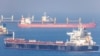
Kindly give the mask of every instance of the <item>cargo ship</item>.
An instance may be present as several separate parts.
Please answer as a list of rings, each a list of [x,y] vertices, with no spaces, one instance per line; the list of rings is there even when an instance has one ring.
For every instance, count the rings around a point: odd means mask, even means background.
[[[34,17],[31,18],[27,17],[29,18],[24,18],[23,15],[19,23],[18,24],[19,27],[24,28],[77,28],[78,27],[81,22],[82,24],[81,19],[80,17],[79,20],[72,20],[74,21],[78,21],[78,23],[73,22],[75,23],[70,23],[68,22],[73,21],[68,19],[69,18],[66,19],[67,23],[58,23],[56,22],[56,18],[50,18],[50,17],[45,14],[47,13],[44,13],[43,17],[42,15],[42,20],[38,21],[34,20]],[[82,26],[85,28],[93,28],[97,25],[96,24],[95,22],[91,22],[87,23],[83,23]]]
[[[95,44],[97,43],[93,41],[91,34],[91,32],[89,32],[84,28],[80,27],[76,30],[71,31],[73,32],[69,32],[66,34],[70,36],[70,38],[68,40],[64,41],[53,41],[55,42],[51,41],[45,41],[33,40],[35,39],[31,40],[26,40],[22,38],[15,38],[14,35],[15,35],[13,31],[13,37],[5,38],[4,41],[5,48],[7,48],[10,49],[8,48],[13,49],[22,49],[20,50],[24,49],[39,50],[48,50],[63,51],[69,51],[67,52],[73,51],[71,52],[76,51],[74,52],[79,51],[84,51],[82,52],[87,51],[98,51],[99,49],[99,45]]]
[[[9,30],[2,24],[0,26],[0,36],[12,36],[13,35],[11,31],[7,31]]]

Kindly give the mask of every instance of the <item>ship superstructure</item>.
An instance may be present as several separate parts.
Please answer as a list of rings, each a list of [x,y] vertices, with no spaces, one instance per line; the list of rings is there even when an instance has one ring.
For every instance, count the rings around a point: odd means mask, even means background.
[[[95,44],[97,43],[93,41],[91,34],[91,32],[88,32],[85,28],[81,27],[79,27],[78,30],[74,30],[71,32],[69,32],[66,34],[70,36],[70,39],[65,42],[63,41],[57,41],[53,42],[49,41],[49,42],[42,41],[32,40],[28,40],[17,38],[16,39],[13,34],[13,37],[14,38],[6,38],[4,39],[4,43],[6,48],[10,48],[23,49],[31,49],[35,50],[33,49],[38,50],[53,50],[68,51],[98,51],[99,50],[99,46]]]
[[[91,34],[91,32],[87,32],[85,28],[78,28],[78,30],[73,30],[73,32],[66,33],[70,36],[70,41],[68,42],[73,44],[74,42],[74,45],[78,46],[81,46],[84,45],[82,46],[91,45],[89,46],[94,45],[97,43],[93,41]]]
[[[0,35],[11,36],[12,36],[12,33],[9,31],[8,30],[2,23],[0,26]]]
[[[33,15],[31,19],[30,17],[24,18],[23,15],[20,21],[20,24],[34,24],[39,23],[43,24],[48,23],[54,23],[55,25],[56,19],[55,17],[54,19],[49,17],[49,16],[46,15],[46,11],[43,16],[42,15],[41,20],[36,20],[38,21],[34,20],[34,16]]]
[[[0,34],[2,34],[8,32],[6,28],[7,27],[5,27],[2,25],[0,25]]]

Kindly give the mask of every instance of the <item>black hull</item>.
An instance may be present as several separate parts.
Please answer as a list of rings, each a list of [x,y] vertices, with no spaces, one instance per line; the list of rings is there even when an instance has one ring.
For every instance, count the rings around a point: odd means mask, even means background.
[[[14,34],[10,33],[6,33],[4,34],[0,34],[0,36],[12,36]]]
[[[12,33],[8,33],[10,34],[2,34],[2,36],[12,36]]]
[[[17,44],[7,43],[5,44],[6,48],[10,48],[23,49],[29,49],[42,50],[53,50],[66,51],[98,51],[99,50],[99,46],[66,46],[52,45],[42,45],[28,44]]]
[[[0,36],[13,36],[12,32],[10,31],[9,30],[7,34],[7,32],[5,33],[0,34]]]

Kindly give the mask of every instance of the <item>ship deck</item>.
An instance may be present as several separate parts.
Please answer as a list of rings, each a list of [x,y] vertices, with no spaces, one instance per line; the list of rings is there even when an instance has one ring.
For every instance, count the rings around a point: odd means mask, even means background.
[[[19,39],[7,38],[6,40],[5,38],[5,43],[6,43],[19,44],[29,44],[42,45],[60,45],[58,46],[62,45],[60,46],[65,46],[65,45],[64,41],[63,43],[59,43],[48,41],[49,42],[44,41],[40,41],[30,40]]]
[[[31,28],[29,27],[36,28],[76,28],[80,26],[80,25],[80,24],[72,23],[67,23],[69,24],[65,23],[55,23],[57,24],[49,23],[43,23],[45,24],[37,23],[25,24],[20,24],[19,22],[18,26],[22,28]],[[97,25],[94,23],[83,23],[85,24],[81,24],[81,25],[82,27],[87,28],[93,28]]]

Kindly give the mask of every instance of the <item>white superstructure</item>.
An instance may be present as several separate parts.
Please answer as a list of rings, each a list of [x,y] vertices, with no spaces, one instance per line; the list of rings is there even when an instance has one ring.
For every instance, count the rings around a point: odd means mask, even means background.
[[[54,18],[54,19],[49,17],[49,16],[46,15],[46,11],[42,17],[42,23],[45,22],[54,22],[55,23],[56,22],[56,18]]]
[[[2,25],[0,25],[0,34],[4,34],[8,32],[7,28]]]
[[[92,39],[91,32],[88,32],[84,29],[86,28],[80,27],[79,26],[78,30],[74,30],[71,32],[69,32],[66,34],[70,36],[70,41],[68,41],[67,40],[66,45],[71,44],[78,46],[85,45],[95,45],[96,44]]]

